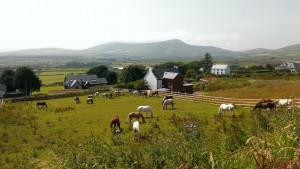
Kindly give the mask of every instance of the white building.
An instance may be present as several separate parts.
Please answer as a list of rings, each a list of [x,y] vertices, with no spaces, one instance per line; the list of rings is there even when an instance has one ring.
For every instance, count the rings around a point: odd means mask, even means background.
[[[212,66],[211,73],[213,74],[220,75],[224,74],[229,75],[230,73],[230,67],[226,64],[215,64]]]

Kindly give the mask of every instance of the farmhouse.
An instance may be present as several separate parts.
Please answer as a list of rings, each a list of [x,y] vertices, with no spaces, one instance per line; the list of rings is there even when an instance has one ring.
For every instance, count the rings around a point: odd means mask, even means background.
[[[154,69],[150,67],[147,73],[144,78],[148,85],[151,90],[158,90],[164,88],[168,89],[173,92],[180,92],[193,93],[193,85],[188,83],[184,81],[184,77],[179,73],[178,69],[172,68],[154,68]]]
[[[212,66],[211,73],[214,74],[218,75],[225,74],[230,74],[230,67],[226,64],[215,64]]]
[[[6,85],[0,84],[0,98],[3,98],[6,92]]]
[[[66,75],[64,79],[63,85],[65,89],[84,89],[89,88],[93,86],[107,85],[107,81],[106,78],[98,78],[97,75]]]
[[[296,62],[283,62],[282,64],[276,67],[275,66],[275,70],[288,70],[292,72],[299,72],[300,70],[300,63]]]

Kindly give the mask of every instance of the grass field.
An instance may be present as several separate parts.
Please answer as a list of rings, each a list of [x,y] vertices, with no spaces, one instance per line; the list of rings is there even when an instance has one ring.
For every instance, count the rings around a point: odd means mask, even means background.
[[[54,68],[56,69],[52,69],[44,70],[39,74],[39,78],[42,82],[43,85],[50,85],[54,83],[61,82],[63,82],[66,75],[74,75],[86,73],[86,71],[89,69],[82,68],[64,69]]]
[[[133,135],[130,124],[125,121],[129,112],[135,112],[138,105],[151,105],[153,109],[153,118],[146,118],[146,123],[141,123],[141,132],[144,137],[150,135],[158,139],[168,138],[177,133],[176,127],[170,123],[173,116],[184,119],[191,116],[204,120],[205,124],[200,126],[207,131],[214,130],[219,124],[214,123],[214,115],[216,115],[218,107],[212,105],[176,100],[175,109],[162,110],[161,102],[161,98],[152,97],[147,99],[139,97],[129,96],[121,96],[113,99],[97,98],[93,104],[85,104],[86,96],[80,96],[81,104],[75,104],[74,98],[67,98],[47,100],[48,108],[42,108],[38,109],[35,102],[7,103],[4,108],[0,110],[1,116],[0,120],[1,136],[1,160],[0,164],[5,168],[15,167],[16,157],[22,158],[22,154],[29,154],[30,158],[35,155],[35,160],[46,162],[48,167],[50,161],[55,160],[46,154],[53,153],[53,147],[62,147],[69,144],[76,145],[84,144],[91,135],[98,137],[103,142],[110,143],[112,135],[109,125],[111,117],[119,116],[121,120],[121,124],[122,132],[121,137],[129,141],[133,140]],[[249,115],[249,110],[240,108],[236,110],[236,115],[244,114]],[[231,121],[228,113],[225,118]],[[190,121],[187,125],[194,122]],[[159,132],[157,130],[158,126]]]

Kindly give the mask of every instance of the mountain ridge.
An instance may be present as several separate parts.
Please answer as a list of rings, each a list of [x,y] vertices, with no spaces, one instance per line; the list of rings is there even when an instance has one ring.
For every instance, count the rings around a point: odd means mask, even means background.
[[[203,46],[191,45],[184,42],[178,39],[173,39],[169,40],[156,42],[144,43],[128,43],[120,42],[108,43],[84,49],[79,50],[75,50],[59,48],[46,48],[30,49],[8,52],[0,52],[0,57],[15,56],[45,56],[43,57],[52,56],[78,56],[87,57],[120,58],[125,57],[129,58],[144,59],[175,58],[188,58],[203,57],[205,53],[210,53],[214,57],[229,57],[244,56],[264,54],[274,55],[293,55],[300,56],[300,44],[296,44],[273,50],[271,49],[259,48],[242,51],[233,51],[220,48],[212,46]]]

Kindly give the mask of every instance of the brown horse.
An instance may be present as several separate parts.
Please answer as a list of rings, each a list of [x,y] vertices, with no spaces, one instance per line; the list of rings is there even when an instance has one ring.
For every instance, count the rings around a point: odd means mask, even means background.
[[[37,102],[36,104],[39,109],[41,105],[42,108],[47,108],[47,104],[44,102]]]
[[[143,121],[144,124],[145,122],[145,120],[143,114],[139,112],[132,112],[128,114],[128,117],[126,121],[128,121],[129,118],[130,120],[130,125],[131,123],[131,119],[134,118],[136,118],[139,122],[139,118],[141,117]]]
[[[146,91],[143,91],[143,93],[142,91],[140,95],[145,98],[147,98],[148,95]]]
[[[153,97],[154,96],[159,97],[159,92],[157,91],[151,90],[148,90],[147,92],[149,98],[149,96]]]
[[[118,116],[116,116],[116,117],[111,119],[110,126],[111,130],[112,128],[116,129],[116,127],[120,128],[118,129],[121,130],[120,125],[120,121]]]
[[[253,110],[259,109],[261,111],[263,109],[270,109],[272,111],[274,108],[276,111],[276,106],[275,102],[271,101],[273,100],[268,99],[264,99],[262,100],[256,104]]]

